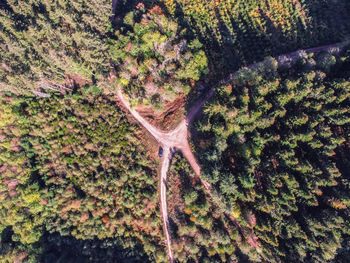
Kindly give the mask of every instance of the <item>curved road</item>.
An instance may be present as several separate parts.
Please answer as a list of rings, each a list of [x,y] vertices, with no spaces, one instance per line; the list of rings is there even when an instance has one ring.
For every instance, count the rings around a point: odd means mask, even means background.
[[[167,132],[161,130],[153,126],[148,122],[135,110],[131,108],[129,102],[125,100],[124,96],[120,90],[117,91],[117,97],[124,106],[139,123],[152,135],[163,148],[163,156],[161,165],[160,186],[160,203],[164,229],[168,251],[169,261],[173,263],[174,261],[171,245],[171,241],[169,231],[169,223],[167,210],[166,189],[166,181],[167,173],[173,153],[180,150],[188,161],[195,173],[200,179],[202,183],[210,195],[211,185],[200,178],[201,170],[192,151],[188,142],[188,124],[191,123],[198,112],[205,103],[214,93],[217,86],[229,83],[236,76],[237,72],[235,72],[225,79],[221,81],[215,86],[211,88],[205,96],[198,101],[188,113],[185,119],[181,121],[179,125],[174,130]],[[339,50],[348,44],[350,44],[350,39],[341,43],[292,52],[275,58],[278,62],[279,66],[283,66],[286,60],[293,60],[302,51],[307,53],[325,51],[335,49]],[[226,215],[240,228],[241,228],[236,219],[231,215]],[[251,246],[257,246],[257,237],[252,237]],[[247,68],[254,68],[259,66],[263,62],[259,62],[246,67]]]

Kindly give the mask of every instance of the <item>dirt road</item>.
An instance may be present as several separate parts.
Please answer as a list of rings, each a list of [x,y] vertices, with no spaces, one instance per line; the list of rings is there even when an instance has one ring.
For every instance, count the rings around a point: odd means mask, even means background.
[[[174,130],[167,132],[161,130],[153,126],[148,122],[135,110],[131,109],[129,102],[125,100],[124,96],[120,90],[117,91],[117,98],[132,115],[157,141],[163,149],[163,156],[161,165],[160,186],[160,203],[164,230],[166,238],[166,242],[168,250],[168,256],[171,263],[174,263],[173,253],[171,247],[171,240],[169,232],[169,223],[167,210],[166,189],[166,180],[172,154],[177,151],[181,151],[191,166],[195,173],[200,179],[209,194],[210,194],[211,185],[207,182],[200,178],[201,170],[199,165],[192,151],[188,142],[188,125],[192,122],[194,118],[206,101],[208,101],[215,91],[217,86],[228,83],[233,80],[237,73],[236,71],[227,78],[221,81],[210,89],[208,91],[191,109],[188,113],[185,119],[181,121],[179,125]],[[278,62],[280,67],[285,63],[288,63],[300,54],[301,51],[307,53],[324,51],[337,49],[339,51],[343,47],[350,43],[350,39],[341,43],[313,48],[305,50],[301,50],[282,55],[275,58]],[[250,242],[252,246],[257,246],[257,238],[253,236]],[[256,68],[263,62],[260,62],[248,66],[245,68]],[[236,224],[238,224],[237,220],[231,215],[226,215]]]
[[[194,156],[188,143],[188,133],[187,120],[183,120],[173,131],[166,132],[154,127],[150,124],[135,110],[131,109],[129,102],[125,100],[124,96],[119,89],[117,92],[117,98],[130,113],[143,127],[149,131],[152,136],[156,139],[163,149],[163,154],[161,166],[160,183],[160,202],[163,224],[168,250],[168,255],[170,262],[174,262],[171,246],[171,240],[169,232],[169,223],[167,210],[166,187],[166,180],[172,154],[177,151],[182,151],[185,157],[189,162],[197,175],[200,176],[200,168]]]
[[[178,126],[173,130],[169,132],[166,132],[154,127],[143,118],[136,110],[132,109],[128,101],[124,97],[120,90],[117,91],[117,98],[136,120],[153,136],[163,149],[163,154],[161,166],[160,183],[160,204],[163,223],[164,231],[166,238],[166,242],[168,250],[168,256],[171,263],[174,263],[173,253],[171,247],[171,243],[168,214],[167,211],[166,186],[167,173],[173,153],[180,150],[191,166],[197,176],[200,178],[201,170],[199,165],[192,151],[188,142],[188,125],[206,101],[213,95],[215,88],[213,88],[190,110],[186,119],[182,120]],[[210,184],[201,179],[201,181],[207,190],[210,190]]]
[[[172,262],[174,261],[171,246],[171,241],[169,231],[170,233],[168,216],[167,209],[166,188],[166,182],[167,170],[168,172],[171,156],[171,154],[169,148],[164,148],[163,153],[163,158],[161,166],[161,173],[160,192],[161,208],[163,221],[163,225],[166,238],[166,241],[168,249],[168,255],[171,263]]]

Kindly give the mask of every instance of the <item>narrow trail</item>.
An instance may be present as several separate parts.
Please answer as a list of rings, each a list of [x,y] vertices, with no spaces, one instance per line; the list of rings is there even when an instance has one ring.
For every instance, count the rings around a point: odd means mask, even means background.
[[[180,150],[191,166],[194,172],[206,189],[208,195],[212,197],[211,190],[211,185],[200,177],[201,173],[201,169],[194,155],[188,142],[188,127],[196,115],[207,101],[212,97],[217,87],[231,82],[238,73],[237,71],[236,71],[208,90],[205,96],[204,96],[189,110],[187,115],[173,131],[163,131],[153,126],[140,115],[136,110],[132,109],[128,101],[124,97],[120,89],[117,92],[117,98],[134,118],[153,136],[163,149],[163,156],[161,165],[160,184],[159,182],[160,204],[163,224],[168,252],[169,261],[173,263],[174,261],[173,253],[171,247],[171,241],[167,208],[166,189],[166,183],[167,173],[173,153]],[[338,53],[344,46],[350,44],[350,39],[343,42],[304,50],[300,50],[279,56],[275,58],[280,66],[282,66],[299,55],[301,51],[308,53],[327,51],[334,49],[338,49]],[[232,214],[225,215],[240,228],[242,228]],[[258,62],[250,65],[244,68],[256,68],[263,62]],[[252,235],[251,246],[257,246],[257,238]]]
[[[165,148],[163,151],[163,158],[161,166],[161,173],[160,192],[161,208],[163,221],[163,225],[164,231],[166,238],[166,242],[168,250],[168,255],[171,263],[172,262],[174,261],[173,255],[171,247],[171,241],[169,231],[170,233],[167,208],[166,189],[166,178],[170,163],[171,155],[169,148]]]

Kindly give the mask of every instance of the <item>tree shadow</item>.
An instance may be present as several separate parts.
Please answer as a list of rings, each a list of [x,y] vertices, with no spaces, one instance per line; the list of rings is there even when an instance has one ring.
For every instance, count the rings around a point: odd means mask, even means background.
[[[71,236],[62,236],[56,232],[51,234],[47,233],[42,237],[41,241],[44,251],[40,257],[40,262],[47,263],[56,263],[60,262],[71,263],[99,262],[114,263],[133,263],[150,262],[141,245],[137,245],[133,248],[123,248],[120,240],[114,239],[96,240],[84,240],[76,239]]]

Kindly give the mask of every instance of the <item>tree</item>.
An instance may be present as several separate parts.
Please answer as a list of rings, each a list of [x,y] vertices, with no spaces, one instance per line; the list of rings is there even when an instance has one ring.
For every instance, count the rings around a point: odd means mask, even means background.
[[[107,76],[109,72],[108,53],[108,47],[105,42],[107,34],[111,9],[109,0],[101,1],[75,1],[69,4],[64,1],[44,1],[40,2],[34,1],[22,1],[8,0],[6,8],[0,8],[0,43],[3,51],[0,56],[0,74],[1,92],[8,91],[18,94],[25,94],[29,95],[31,90],[37,90],[41,83],[55,82],[55,84],[65,84],[64,80],[67,75],[79,75],[82,79],[90,80],[93,73],[95,78],[102,78]]]
[[[128,96],[134,106],[139,104],[148,105],[153,105],[157,110],[162,110],[166,103],[174,101],[180,94],[187,95],[189,92],[193,81],[197,81],[204,75],[208,73],[207,59],[204,52],[201,50],[202,44],[196,39],[189,41],[186,40],[184,30],[173,21],[165,17],[157,6],[147,12],[143,8],[139,8],[135,11],[126,14],[122,25],[115,33],[116,40],[110,40],[110,50],[113,61],[115,65],[117,78],[117,88],[121,88]],[[115,87],[110,92],[115,93]]]
[[[252,228],[261,243],[261,249],[258,253],[266,259],[275,258],[276,262],[292,259],[296,261],[320,262],[333,259],[344,238],[348,237],[347,215],[341,212],[348,208],[349,195],[347,191],[349,183],[347,169],[350,160],[345,157],[349,126],[348,117],[348,102],[349,90],[347,82],[348,69],[347,64],[350,59],[346,56],[330,58],[337,63],[327,67],[327,74],[315,70],[325,65],[322,60],[312,68],[300,68],[298,63],[288,71],[273,63],[273,74],[268,70],[262,70],[267,63],[257,64],[255,69],[244,69],[231,81],[232,89],[227,90],[227,86],[220,87],[204,111],[205,115],[198,125],[200,131],[199,140],[210,137],[213,142],[198,149],[202,165],[203,178],[210,179],[215,173],[215,180],[209,180],[219,194],[218,202],[237,204],[257,219],[257,224]],[[249,233],[250,221],[244,223],[244,217],[237,218]],[[333,222],[337,222],[337,226],[332,227]],[[259,75],[253,79],[249,76]]]

